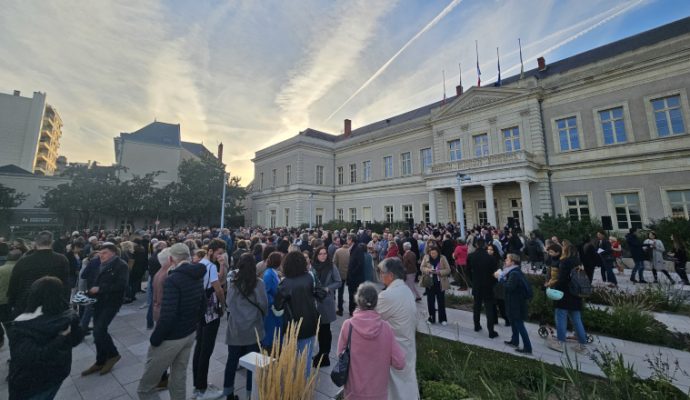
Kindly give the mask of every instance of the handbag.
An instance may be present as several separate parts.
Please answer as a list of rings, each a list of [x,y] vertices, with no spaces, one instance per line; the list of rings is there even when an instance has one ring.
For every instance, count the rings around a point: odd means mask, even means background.
[[[352,324],[350,324],[349,330],[349,334],[347,344],[344,350],[338,355],[338,359],[336,364],[333,368],[331,372],[331,379],[334,384],[338,387],[344,386],[347,382],[349,374],[350,358],[350,353],[352,330]]]
[[[213,289],[210,284],[210,268],[216,268],[212,265],[207,267],[209,277],[209,281],[205,289],[206,301],[206,309],[204,315],[204,320],[206,324],[207,324],[221,317],[222,312],[222,308],[219,302]]]
[[[427,274],[423,274],[421,278],[421,283],[420,283],[422,287],[427,288],[427,289],[432,287],[433,285],[433,277]]]
[[[320,302],[324,300],[327,297],[328,293],[327,291],[316,278],[315,273],[311,272],[310,273],[313,279],[313,296]]]

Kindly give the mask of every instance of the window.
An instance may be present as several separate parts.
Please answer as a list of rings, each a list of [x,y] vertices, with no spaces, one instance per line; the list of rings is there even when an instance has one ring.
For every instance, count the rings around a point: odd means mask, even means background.
[[[423,174],[424,173],[429,172],[431,169],[433,161],[432,151],[431,148],[425,148],[420,151],[421,169]]]
[[[680,95],[675,95],[662,98],[651,100],[657,131],[657,135],[660,137],[664,137],[677,134],[681,134],[685,132],[680,103]]]
[[[389,223],[395,222],[394,221],[394,207],[392,206],[384,206],[384,213],[385,221]]]
[[[274,189],[277,185],[277,171],[278,170],[274,169],[272,171],[272,186]]]
[[[264,184],[264,175],[262,171],[260,174],[259,190],[263,190]]]
[[[323,185],[324,179],[324,167],[319,165],[318,165],[316,167],[316,184],[319,185]]]
[[[484,200],[480,200],[476,202],[477,209],[477,213],[478,221],[479,225],[483,226],[488,224],[488,214],[486,208],[486,201]]]
[[[612,194],[611,197],[614,207],[617,223],[617,228],[621,230],[632,228],[630,227],[642,228],[642,221],[639,194],[637,193],[619,193],[617,194]]]
[[[486,134],[474,135],[473,137],[474,153],[475,157],[479,157],[488,156],[489,152],[488,141],[488,135]]]
[[[343,168],[344,167],[340,166],[338,168],[337,166],[338,184],[339,185],[343,185],[344,181],[344,173]]]
[[[324,209],[322,208],[316,208],[315,215],[315,224],[316,226],[320,226],[323,225],[323,219]]]
[[[403,176],[407,176],[412,174],[412,169],[411,154],[410,152],[406,152],[401,154],[401,175]]]
[[[361,219],[364,224],[369,224],[373,221],[372,214],[372,208],[370,207],[363,207],[362,211],[362,215]]]
[[[357,181],[357,165],[355,164],[350,164],[350,183],[356,183]]]
[[[363,164],[363,182],[367,182],[371,180],[371,161],[364,161]]]
[[[558,134],[558,138],[560,145],[560,151],[566,151],[576,150],[580,149],[579,136],[577,124],[577,118],[574,116],[567,118],[556,120],[556,126]]]
[[[504,148],[505,152],[510,152],[519,151],[521,148],[519,132],[519,127],[513,127],[506,129],[502,130],[504,144]]]
[[[393,175],[393,163],[392,156],[387,156],[383,158],[384,162],[384,177],[387,178],[391,178]]]
[[[510,199],[511,209],[511,213],[510,215],[518,226],[522,226],[522,219],[523,221],[522,212],[522,199],[518,198],[519,199]],[[495,208],[497,214],[496,221],[499,222],[498,213],[498,207]]]
[[[273,210],[270,210],[270,225],[269,223],[270,228],[275,228],[276,226],[276,214],[277,214],[275,209],[271,209]]]
[[[586,220],[590,219],[589,200],[587,195],[578,195],[574,196],[565,196],[566,206],[566,210],[567,215],[571,221],[579,221],[584,219]]]
[[[355,223],[357,222],[357,209],[355,208],[351,208],[349,209],[350,217],[350,222]]]
[[[451,201],[450,206],[450,210],[452,210],[451,220],[455,223],[457,223],[457,211],[456,203],[455,201]],[[465,226],[467,226],[467,217],[466,210],[467,210],[465,201],[462,202],[463,206],[463,221]]]
[[[413,206],[411,205],[403,205],[402,208],[403,219],[406,221],[407,221],[414,218],[413,211]]]
[[[667,191],[668,198],[671,209],[671,218],[683,218],[687,219],[690,218],[690,190],[675,190],[671,191]]]
[[[424,220],[425,223],[430,223],[430,207],[428,203],[423,203],[422,206],[422,208]]]
[[[449,150],[449,160],[452,161],[458,161],[462,159],[461,148],[461,143],[459,139],[448,142]]]
[[[625,143],[627,140],[623,111],[623,107],[617,107],[607,110],[599,111],[599,115],[603,137],[604,144],[608,145],[612,144]]]
[[[291,183],[291,165],[287,165],[286,168],[286,185],[290,185]]]
[[[338,222],[339,221],[344,221],[344,210],[342,208],[338,208],[336,214]]]
[[[284,217],[285,227],[290,227],[290,221],[289,217],[290,213],[290,209],[289,208],[285,208],[284,211]]]

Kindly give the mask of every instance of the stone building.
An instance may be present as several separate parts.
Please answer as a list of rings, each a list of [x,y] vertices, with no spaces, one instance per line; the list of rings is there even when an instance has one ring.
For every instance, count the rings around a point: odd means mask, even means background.
[[[667,216],[688,217],[690,206],[690,110],[687,93],[690,88],[690,17],[549,64],[541,57],[536,68],[503,80],[500,87],[473,87],[465,92],[458,86],[456,96],[352,130],[350,120],[344,121],[344,133],[338,136],[310,129],[256,153],[252,198],[251,224],[270,226],[294,226],[311,221],[317,225],[328,220],[373,221],[409,220],[435,222],[456,221],[458,192],[462,194],[465,221],[469,225],[484,223],[501,226],[513,220],[529,232],[536,226],[536,216],[562,214],[575,219],[594,217],[611,223],[613,229],[624,230]]]

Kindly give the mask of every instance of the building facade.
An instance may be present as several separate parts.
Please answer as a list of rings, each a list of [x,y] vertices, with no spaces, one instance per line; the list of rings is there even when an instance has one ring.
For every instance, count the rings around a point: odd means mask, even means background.
[[[533,230],[540,214],[566,215],[573,219],[600,218],[614,230],[627,230],[667,216],[687,217],[690,209],[690,110],[688,98],[690,87],[690,17],[550,64],[541,57],[537,68],[503,80],[501,87],[473,87],[465,92],[458,86],[457,96],[353,130],[350,121],[345,119],[344,134],[337,136],[309,129],[287,140],[256,152],[250,224],[269,226],[296,226],[310,221],[317,225],[328,220],[373,221],[408,220],[434,222],[456,221],[458,192],[462,194],[465,223],[469,225],[488,223],[500,227],[511,221],[519,223],[527,232]]]
[[[53,175],[57,167],[56,163],[58,156],[59,143],[62,132],[62,120],[54,107],[46,103],[46,94],[35,91],[32,98],[22,97],[19,91],[14,91],[13,95],[0,93],[0,166],[7,165],[15,165],[24,170],[43,175]]]

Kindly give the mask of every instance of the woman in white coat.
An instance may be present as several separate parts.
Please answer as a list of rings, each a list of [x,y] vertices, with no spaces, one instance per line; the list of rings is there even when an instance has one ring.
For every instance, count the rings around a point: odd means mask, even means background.
[[[660,270],[667,277],[671,284],[675,283],[668,271],[667,272],[666,262],[663,257],[665,250],[663,243],[656,236],[655,232],[650,231],[648,237],[643,243],[643,249],[647,254],[651,254],[650,261],[654,278],[654,283],[658,283],[657,270]]]

